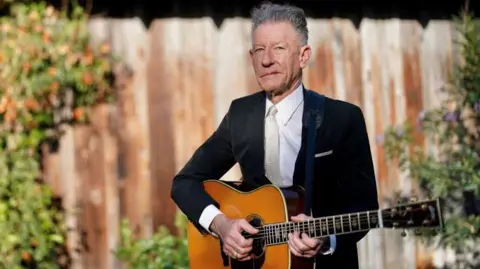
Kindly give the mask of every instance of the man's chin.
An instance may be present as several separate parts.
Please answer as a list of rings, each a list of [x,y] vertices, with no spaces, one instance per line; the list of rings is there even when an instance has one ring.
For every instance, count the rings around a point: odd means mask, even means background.
[[[268,93],[275,92],[279,91],[277,90],[283,87],[280,86],[282,85],[272,84],[262,84],[264,85],[260,85],[263,90]]]

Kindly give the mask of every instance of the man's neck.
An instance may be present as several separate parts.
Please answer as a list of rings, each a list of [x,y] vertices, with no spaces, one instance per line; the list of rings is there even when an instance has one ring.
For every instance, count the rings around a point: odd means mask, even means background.
[[[274,104],[277,104],[297,89],[301,83],[301,80],[300,80],[295,83],[293,83],[291,87],[287,90],[277,94],[276,95],[273,91],[272,93],[273,94],[269,96],[270,101]]]

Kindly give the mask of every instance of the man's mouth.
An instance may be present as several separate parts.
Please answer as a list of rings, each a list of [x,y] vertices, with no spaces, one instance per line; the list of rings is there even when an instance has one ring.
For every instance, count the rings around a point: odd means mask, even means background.
[[[266,73],[261,76],[262,77],[264,77],[272,75],[278,74],[278,72],[268,72],[270,73]]]

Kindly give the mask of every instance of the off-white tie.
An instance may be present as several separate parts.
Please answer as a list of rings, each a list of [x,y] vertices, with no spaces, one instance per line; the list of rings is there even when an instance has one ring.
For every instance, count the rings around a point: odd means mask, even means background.
[[[282,186],[282,180],[280,172],[279,157],[279,130],[277,122],[275,116],[278,111],[274,105],[272,105],[267,112],[267,116],[265,122],[265,168],[266,176],[273,184],[278,186]]]

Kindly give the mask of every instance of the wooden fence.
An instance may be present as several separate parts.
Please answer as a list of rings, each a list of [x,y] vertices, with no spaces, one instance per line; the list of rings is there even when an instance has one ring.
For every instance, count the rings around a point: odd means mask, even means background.
[[[194,19],[172,19],[154,20],[148,30],[139,19],[92,19],[90,27],[94,41],[110,40],[113,51],[123,59],[129,68],[117,83],[121,84],[120,100],[116,105],[96,107],[92,124],[68,130],[58,151],[45,154],[45,175],[57,195],[62,197],[68,211],[69,245],[71,249],[78,249],[74,257],[74,269],[118,269],[118,263],[111,252],[118,242],[120,219],[126,217],[133,223],[139,235],[150,236],[161,223],[171,227],[176,209],[170,198],[171,180],[197,147],[211,134],[228,108],[231,100],[258,90],[247,53],[250,43],[249,22],[244,19],[226,19],[219,29],[210,18]],[[388,125],[416,118],[423,109],[431,107],[438,101],[438,90],[445,81],[456,54],[452,42],[454,32],[450,21],[431,21],[424,29],[417,21],[363,19],[358,29],[348,19],[309,20],[313,58],[305,73],[305,86],[324,94],[360,105],[366,117],[378,182],[379,198],[382,206],[387,206],[384,197],[391,197],[396,189],[408,194],[415,185],[395,167],[386,163],[382,147],[376,139]],[[424,268],[442,262],[443,253],[429,251],[411,237],[402,238],[395,231],[373,231],[359,243],[359,258],[362,269],[403,269]],[[230,180],[240,176],[238,167],[234,167],[223,179]],[[416,142],[421,143],[423,138],[418,137]]]

